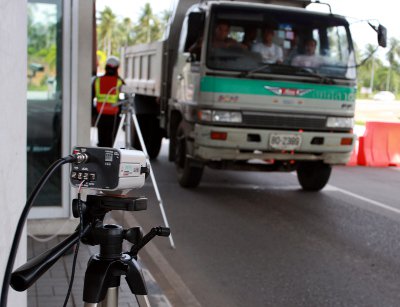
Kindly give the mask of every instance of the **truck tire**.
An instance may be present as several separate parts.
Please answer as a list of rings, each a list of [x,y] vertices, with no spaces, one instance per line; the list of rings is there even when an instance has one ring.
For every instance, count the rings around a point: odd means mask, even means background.
[[[176,167],[178,179],[179,184],[183,187],[188,188],[193,188],[198,186],[201,180],[202,175],[204,167],[192,166],[190,165],[189,160],[186,155],[187,151],[187,143],[183,128],[182,121],[177,129],[176,136],[176,142],[175,159],[174,159]]]
[[[141,130],[148,154],[150,159],[156,159],[160,151],[162,140],[162,133],[160,127],[159,120],[157,116],[152,114],[140,114],[136,116]],[[140,142],[138,137],[135,131],[132,135],[133,140],[131,141],[135,149],[141,150]]]
[[[300,184],[305,191],[318,191],[322,189],[327,183],[329,179],[331,172],[331,166],[322,162],[300,162],[297,168],[297,177]]]

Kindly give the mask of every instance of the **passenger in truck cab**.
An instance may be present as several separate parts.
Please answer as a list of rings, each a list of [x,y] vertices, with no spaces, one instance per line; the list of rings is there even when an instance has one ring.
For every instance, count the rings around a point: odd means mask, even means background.
[[[319,55],[316,54],[316,50],[317,42],[316,40],[311,38],[312,39],[307,39],[304,44],[304,54],[298,55],[293,58],[292,63],[293,66],[306,67],[314,68],[318,67],[324,63],[325,62],[323,57]]]
[[[269,27],[265,27],[263,33],[263,42],[255,44],[252,48],[252,51],[260,53],[262,55],[262,59],[264,63],[277,64],[281,64],[283,61],[283,52],[282,48],[273,42],[274,32],[273,28]]]

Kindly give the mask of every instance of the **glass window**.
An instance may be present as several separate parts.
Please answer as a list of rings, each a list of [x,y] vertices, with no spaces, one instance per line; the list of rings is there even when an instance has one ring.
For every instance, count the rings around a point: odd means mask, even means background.
[[[27,133],[27,155],[28,163],[27,178],[28,196],[44,172],[51,163],[61,156],[61,148],[62,76],[62,58],[61,49],[62,37],[61,0],[47,1],[30,1],[28,3],[28,75],[27,106],[28,110]],[[52,176],[37,199],[34,205],[43,206],[61,206],[61,172]]]
[[[255,72],[273,74],[304,75],[324,76],[336,78],[352,79],[356,76],[348,73],[349,69],[354,66],[354,54],[347,22],[344,18],[307,11],[279,9],[261,9],[237,7],[226,5],[220,5],[212,10],[211,23],[208,42],[207,63],[208,67],[216,70],[239,71],[245,74]]]

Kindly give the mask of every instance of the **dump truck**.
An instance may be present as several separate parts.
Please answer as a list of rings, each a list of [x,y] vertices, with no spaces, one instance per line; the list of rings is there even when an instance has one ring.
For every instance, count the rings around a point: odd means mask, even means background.
[[[176,164],[178,182],[181,186],[191,188],[198,186],[201,180],[204,168],[253,171],[297,172],[298,181],[303,189],[309,191],[319,191],[327,184],[333,165],[344,165],[349,161],[356,137],[353,133],[356,86],[356,59],[349,24],[345,17],[328,12],[324,13],[305,9],[312,2],[303,0],[271,1],[196,1],[184,0],[177,3],[164,40],[122,48],[122,75],[126,83],[126,91],[134,95],[135,109],[150,158],[157,158],[163,137],[169,139],[168,159]],[[271,31],[272,43],[279,52],[280,58],[271,61],[265,54],[270,48],[264,34]],[[385,28],[380,25],[375,27],[380,45],[385,45],[386,35]],[[221,34],[221,24],[225,24],[222,44],[215,44]],[[314,55],[308,54],[307,45],[311,40],[314,45]]]

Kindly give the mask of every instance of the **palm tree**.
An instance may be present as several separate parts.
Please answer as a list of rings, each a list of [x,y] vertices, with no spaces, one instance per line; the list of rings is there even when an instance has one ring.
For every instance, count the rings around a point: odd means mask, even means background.
[[[369,60],[366,61],[365,66],[371,71],[369,88],[370,88],[371,93],[373,92],[374,80],[375,66],[375,62],[376,60],[374,52],[376,51],[376,47],[371,44],[367,44],[366,47],[366,52],[365,56],[371,56]]]
[[[121,23],[118,24],[117,29],[118,45],[121,46],[129,45],[131,40],[132,24],[132,22],[130,18],[124,18]]]
[[[130,18],[118,19],[109,7],[107,7],[100,13],[100,17],[97,26],[97,35],[100,48],[108,57],[110,54],[119,55],[119,48],[125,45],[128,45],[140,43],[145,43],[160,40],[165,30],[171,15],[171,12],[165,11],[161,13],[159,17],[155,15],[149,3],[147,3],[142,9],[139,19],[134,24]]]
[[[146,3],[141,12],[138,23],[134,28],[135,32],[135,40],[134,38],[135,43],[146,43],[160,39],[160,23],[157,17],[153,13],[152,9],[149,3]]]
[[[160,20],[161,24],[161,31],[160,35],[165,35],[165,33],[166,29],[169,24],[170,20],[172,16],[172,12],[167,10],[164,10],[161,14]]]
[[[103,50],[106,51],[107,56],[110,56],[112,51],[112,43],[117,21],[115,15],[112,11],[110,7],[106,6],[104,10],[101,12],[100,23],[100,24],[98,28],[98,35],[99,39],[103,44]]]
[[[389,42],[390,48],[386,55],[386,59],[387,59],[389,63],[389,67],[386,84],[386,90],[389,91],[390,87],[390,82],[392,71],[392,67],[397,68],[398,64],[398,61],[397,61],[400,56],[400,41],[393,37],[391,38],[390,39],[390,44]]]

